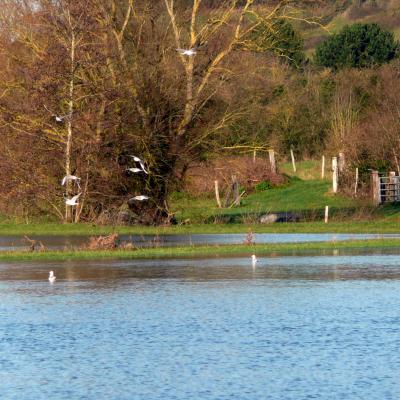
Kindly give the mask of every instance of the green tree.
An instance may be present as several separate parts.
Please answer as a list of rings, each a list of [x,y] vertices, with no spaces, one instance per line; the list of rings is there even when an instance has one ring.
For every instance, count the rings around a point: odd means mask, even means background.
[[[375,23],[367,24],[358,24],[346,26],[341,32],[332,36],[317,47],[315,55],[315,63],[318,65],[338,69],[346,67],[359,68],[368,68],[376,65],[380,65],[388,62],[396,57],[398,51],[399,43],[395,41],[393,33],[381,29],[379,25]]]
[[[249,39],[246,43],[247,48],[254,51],[265,52],[270,51],[279,56],[286,59],[291,66],[299,67],[304,63],[305,59],[303,48],[304,41],[302,37],[296,32],[291,24],[286,20],[282,19],[278,19],[272,23],[260,23],[256,29],[249,35]]]

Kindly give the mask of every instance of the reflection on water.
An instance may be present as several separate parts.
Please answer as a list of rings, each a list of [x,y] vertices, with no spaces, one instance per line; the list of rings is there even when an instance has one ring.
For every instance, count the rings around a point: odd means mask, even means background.
[[[0,399],[277,399],[398,399],[400,395],[399,371],[400,367],[400,254],[353,254],[341,252],[337,257],[320,255],[261,257],[255,269],[248,258],[193,260],[154,260],[0,264]],[[53,286],[46,280],[50,269],[55,271],[58,280]]]
[[[147,247],[193,245],[222,244],[241,244],[245,242],[247,234],[187,234],[185,235],[121,235],[119,240],[131,243],[139,247]],[[262,233],[264,234],[254,234],[254,242],[258,244],[273,243],[325,242],[330,242],[352,240],[361,240],[385,238],[400,238],[400,234],[335,234],[331,233],[315,234],[302,233],[290,234],[284,233],[284,234]],[[31,237],[43,244],[48,249],[54,249],[75,248],[87,245],[89,240],[87,236],[48,236],[40,235]],[[29,243],[20,236],[0,236],[0,251],[12,250],[29,247]]]

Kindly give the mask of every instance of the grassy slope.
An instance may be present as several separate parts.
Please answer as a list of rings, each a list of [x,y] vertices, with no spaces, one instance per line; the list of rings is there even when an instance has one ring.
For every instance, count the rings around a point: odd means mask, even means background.
[[[310,25],[306,30],[302,32],[307,47],[306,54],[308,57],[312,57],[316,48],[307,46],[307,42],[311,41],[315,38],[320,37],[328,37],[330,33],[332,34],[341,31],[346,25],[350,25],[356,23],[379,23],[383,28],[393,32],[396,39],[400,40],[400,18],[396,20],[393,16],[398,14],[398,8],[390,9],[385,11],[377,8],[375,13],[352,19],[349,18],[349,13],[345,11],[339,14],[328,23],[324,28],[320,27],[314,27]]]
[[[333,215],[343,214],[347,215],[349,210],[364,206],[365,202],[349,198],[339,194],[335,195],[330,193],[331,185],[330,180],[321,180],[321,162],[310,160],[297,163],[297,173],[293,173],[291,163],[285,163],[278,166],[283,173],[294,175],[304,180],[294,181],[290,186],[268,190],[258,193],[254,193],[244,196],[240,207],[218,209],[215,200],[212,196],[198,199],[187,197],[178,198],[171,204],[179,221],[187,221],[191,223],[215,223],[227,221],[245,223],[256,223],[260,215],[270,212],[288,212],[292,211],[301,213],[311,217],[315,216],[320,217],[325,207],[329,206]],[[325,176],[329,175],[328,169]]]
[[[131,259],[180,258],[203,257],[226,257],[243,256],[250,257],[251,254],[264,255],[273,255],[281,253],[289,254],[294,252],[303,251],[315,251],[341,249],[392,248],[398,248],[400,245],[400,239],[381,239],[376,240],[333,242],[295,243],[283,244],[241,245],[205,246],[191,246],[172,248],[158,248],[134,250],[116,250],[108,251],[104,250],[92,251],[79,250],[71,251],[25,252],[24,251],[0,252],[0,261],[47,261],[82,260],[109,259]]]
[[[196,199],[190,198],[183,198],[174,202],[172,206],[176,213],[177,219],[183,221],[188,220],[192,223],[196,223],[225,221],[230,218],[234,222],[253,223],[257,221],[259,215],[268,212],[300,212],[309,215],[320,215],[328,204],[332,209],[341,210],[351,209],[362,205],[361,202],[339,195],[334,195],[329,192],[330,188],[330,182],[319,180],[308,180],[306,181],[295,181],[290,186],[268,190],[258,193],[253,193],[243,198],[241,206],[232,208],[222,209],[217,208],[215,200],[211,198]]]

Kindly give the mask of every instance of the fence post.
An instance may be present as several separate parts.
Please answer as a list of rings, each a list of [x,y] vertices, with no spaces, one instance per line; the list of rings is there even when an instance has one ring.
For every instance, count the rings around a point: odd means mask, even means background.
[[[372,171],[371,175],[372,179],[372,186],[373,202],[376,206],[380,204],[381,204],[381,195],[380,180],[378,171]]]
[[[213,181],[215,182],[215,194],[217,203],[219,208],[221,208],[222,207],[220,197],[219,191],[219,187],[218,180]]]
[[[355,176],[355,181],[354,194],[356,197],[357,193],[358,184],[359,176],[359,171],[358,167],[356,167]]]
[[[296,173],[296,167],[294,155],[293,149],[290,149],[292,164],[294,173],[295,171]]]
[[[343,152],[340,152],[339,155],[338,163],[339,165],[339,172],[343,172],[345,167],[345,156]]]
[[[256,161],[256,150],[253,150],[253,163],[257,162]]]
[[[325,206],[325,215],[324,222],[327,223],[328,223],[329,213],[329,206]]]
[[[232,187],[233,193],[234,201],[233,205],[238,206],[240,205],[240,203],[239,184],[235,175],[233,175],[232,178],[233,183]]]
[[[333,193],[337,193],[338,185],[338,170],[337,157],[332,157],[332,179],[333,189]]]
[[[271,172],[274,174],[276,174],[276,169],[275,156],[273,148],[268,150],[269,155],[269,159],[271,168]]]
[[[390,171],[389,174],[389,185],[388,183],[389,191],[389,200],[390,202],[394,202],[396,199],[396,174],[394,171]]]
[[[325,157],[326,156],[322,155],[322,162],[321,175],[321,179],[324,179],[325,175]]]

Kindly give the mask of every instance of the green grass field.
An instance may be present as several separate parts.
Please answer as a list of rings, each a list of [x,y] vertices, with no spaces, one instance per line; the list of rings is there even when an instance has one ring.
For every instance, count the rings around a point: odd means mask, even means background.
[[[172,208],[176,213],[177,220],[193,223],[212,223],[225,222],[248,223],[256,223],[262,214],[274,212],[284,213],[289,212],[296,212],[308,219],[320,218],[326,205],[330,207],[332,215],[347,214],[365,203],[338,194],[334,195],[330,192],[330,182],[318,180],[295,180],[288,186],[266,190],[260,193],[255,192],[244,196],[239,207],[219,209],[213,197],[205,198],[184,197],[172,202]]]
[[[0,236],[21,236],[26,235],[30,236],[41,235],[64,235],[68,236],[79,235],[85,236],[104,235],[116,232],[120,234],[157,235],[167,234],[171,235],[178,234],[213,234],[246,233],[250,231],[257,233],[400,233],[400,218],[386,218],[387,219],[357,220],[346,219],[342,221],[333,221],[326,224],[322,221],[303,222],[293,223],[278,223],[265,225],[245,223],[246,224],[206,224],[180,225],[164,227],[130,226],[118,226],[114,227],[106,226],[93,226],[89,224],[64,225],[55,223],[53,224],[6,224],[0,225]]]

